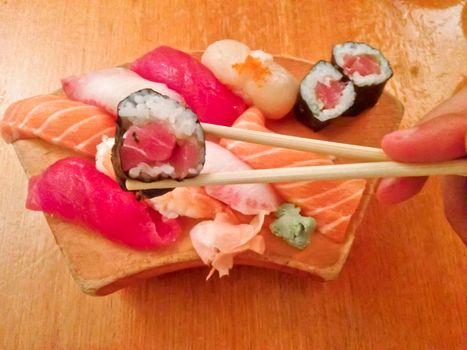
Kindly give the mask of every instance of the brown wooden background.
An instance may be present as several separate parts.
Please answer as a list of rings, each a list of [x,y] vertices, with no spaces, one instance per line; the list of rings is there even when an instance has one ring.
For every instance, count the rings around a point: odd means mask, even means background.
[[[0,349],[322,349],[463,349],[467,344],[467,269],[466,249],[444,219],[436,180],[430,180],[429,185],[417,198],[399,206],[383,207],[375,201],[371,203],[346,266],[338,280],[325,284],[272,271],[243,267],[236,268],[229,278],[204,282],[206,269],[196,269],[152,279],[104,298],[92,298],[81,293],[72,279],[42,215],[24,210],[27,180],[11,147],[1,142],[0,152]],[[333,44],[347,40],[368,41],[383,50],[392,63],[395,73],[388,89],[405,104],[404,126],[413,124],[428,110],[453,93],[467,76],[467,16],[465,1],[399,0],[393,1],[104,1],[24,1],[2,0],[0,4],[0,86],[1,111],[14,100],[57,89],[61,77],[130,61],[159,44],[167,44],[185,50],[203,49],[214,40],[228,37],[244,41],[254,48],[314,60],[328,57]]]

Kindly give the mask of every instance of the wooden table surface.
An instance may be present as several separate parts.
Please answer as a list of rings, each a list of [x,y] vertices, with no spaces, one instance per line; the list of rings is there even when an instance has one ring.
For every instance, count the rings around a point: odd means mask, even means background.
[[[24,210],[27,181],[12,147],[0,142],[0,160],[2,166],[0,208],[0,349],[338,349],[464,349],[467,344],[467,309],[466,248],[444,219],[437,180],[433,178],[418,197],[398,206],[386,207],[372,201],[344,270],[337,281],[325,283],[273,271],[238,266],[228,278],[204,281],[206,269],[195,269],[155,278],[100,299],[82,294],[71,277],[41,213]],[[333,44],[347,40],[368,41],[381,49],[391,61],[395,74],[387,89],[405,105],[404,126],[412,125],[425,113],[460,87],[467,75],[467,13],[464,1],[399,0],[395,1],[174,1],[23,1],[5,0],[0,3],[0,91],[1,111],[14,100],[57,89],[61,77],[130,61],[159,44],[166,44],[185,50],[203,49],[215,39],[234,38],[272,53],[296,56],[314,60],[328,57]]]

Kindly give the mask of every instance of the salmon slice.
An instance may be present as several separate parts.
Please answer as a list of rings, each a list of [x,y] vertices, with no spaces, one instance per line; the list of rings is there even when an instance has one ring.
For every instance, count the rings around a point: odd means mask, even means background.
[[[302,207],[302,215],[311,216],[317,220],[318,231],[332,240],[340,243],[346,240],[347,227],[358,206],[367,182],[358,178],[345,181],[306,181],[290,183],[278,183],[272,184],[279,195],[288,202]],[[333,157],[298,151],[223,139],[220,144],[236,155],[250,166],[257,169],[322,165],[328,165],[333,164]],[[257,108],[251,107],[236,120],[233,127],[266,132],[273,132],[265,127],[265,118]]]
[[[94,157],[97,144],[101,142],[103,136],[113,136],[115,132],[115,120],[98,107],[88,105],[59,96],[53,95],[41,95],[14,102],[6,111],[3,118],[0,122],[0,131],[6,142],[10,143],[19,139],[34,138],[39,138],[62,147],[72,149],[84,155]]]

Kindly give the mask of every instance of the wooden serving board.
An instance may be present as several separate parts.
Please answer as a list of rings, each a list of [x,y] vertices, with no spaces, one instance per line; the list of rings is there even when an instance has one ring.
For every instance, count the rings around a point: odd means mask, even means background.
[[[187,232],[196,221],[188,219],[181,220],[185,231],[177,242],[169,247],[144,252],[138,251],[116,244],[85,228],[64,221],[57,217],[46,215],[51,230],[67,262],[73,278],[84,292],[93,295],[107,295],[135,281],[170,272],[203,265],[193,248]],[[356,234],[358,235],[358,226],[363,216],[374,189],[375,181],[370,181],[357,211],[352,218],[346,240],[343,244],[338,244],[318,233],[313,235],[309,246],[302,251],[292,248],[281,240],[265,230],[261,233],[265,237],[266,249],[264,256],[248,252],[235,257],[235,263],[240,264],[267,267],[290,272],[304,271],[325,279],[332,279],[336,277],[344,264]],[[343,117],[332,122],[330,126],[319,132],[321,138],[335,141],[370,146],[378,146],[383,135],[397,128],[403,114],[403,108],[400,101],[385,92],[376,106],[356,117]],[[18,140],[14,145],[17,155],[28,176],[37,175],[58,159],[76,154],[39,140]],[[267,126],[277,132],[305,137],[311,134],[307,128],[296,122],[291,115],[282,120],[269,122]],[[280,56],[275,59],[301,80],[311,67],[312,63],[304,60]],[[200,53],[195,51],[194,56],[199,57]]]

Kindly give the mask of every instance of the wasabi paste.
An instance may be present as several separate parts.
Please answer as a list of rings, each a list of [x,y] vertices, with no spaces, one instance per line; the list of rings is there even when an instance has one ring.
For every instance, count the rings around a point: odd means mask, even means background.
[[[284,239],[288,244],[299,249],[304,249],[309,243],[310,236],[316,227],[316,222],[314,218],[300,215],[300,208],[296,207],[293,204],[288,203],[281,205],[275,213],[277,219],[270,224],[270,229],[273,234]]]

